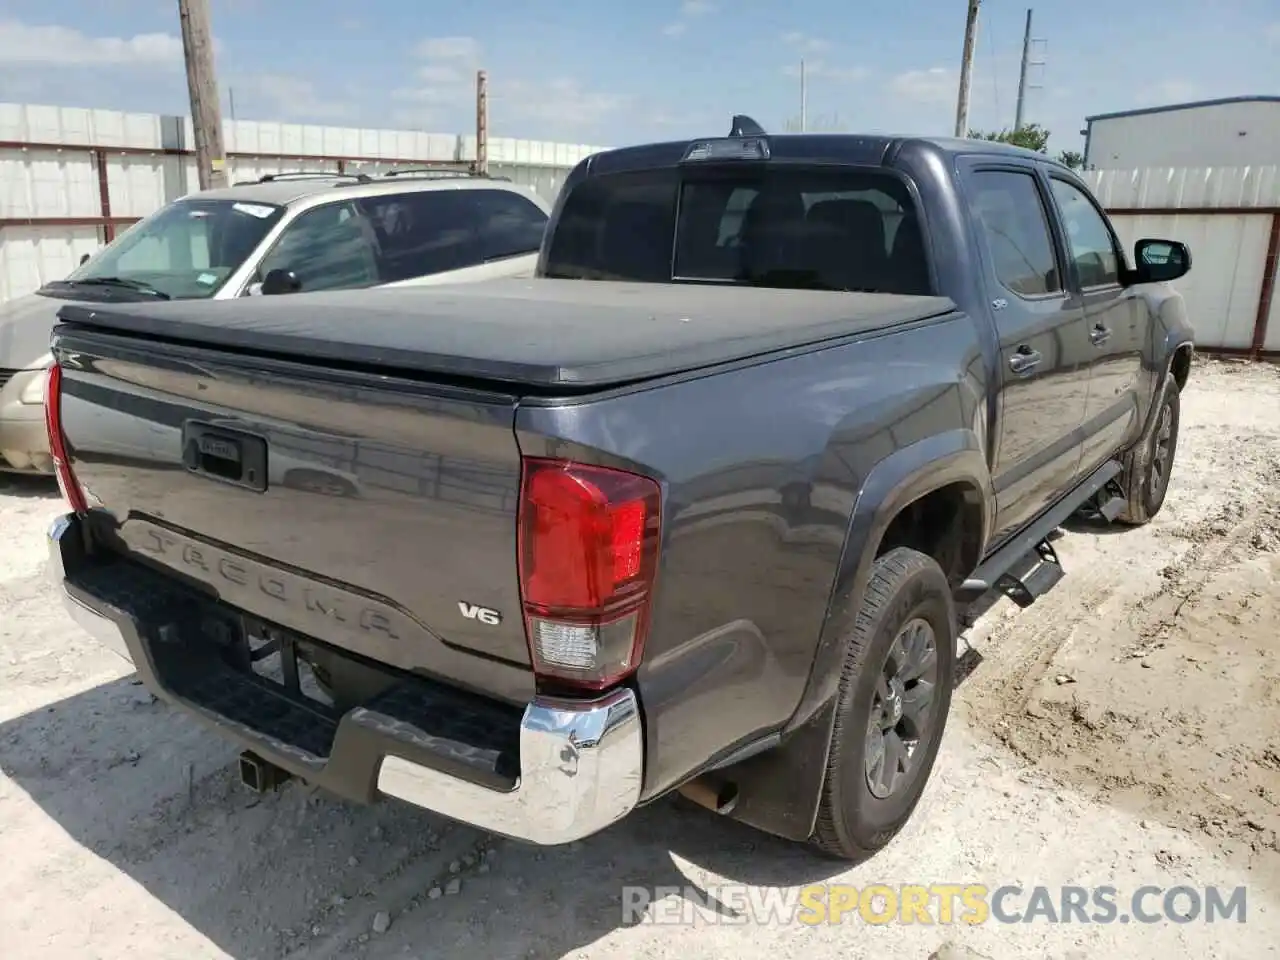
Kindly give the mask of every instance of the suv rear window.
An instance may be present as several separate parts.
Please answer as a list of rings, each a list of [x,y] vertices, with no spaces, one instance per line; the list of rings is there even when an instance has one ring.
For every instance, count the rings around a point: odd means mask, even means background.
[[[926,295],[932,293],[922,235],[914,203],[904,183],[888,173],[844,169],[755,167],[750,170],[688,172],[669,169],[604,175],[583,180],[567,197],[549,244],[545,272],[550,277],[651,282],[692,281]]]

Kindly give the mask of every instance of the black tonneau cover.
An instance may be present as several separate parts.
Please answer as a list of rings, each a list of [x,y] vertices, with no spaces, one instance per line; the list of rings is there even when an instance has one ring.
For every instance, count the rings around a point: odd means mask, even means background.
[[[243,298],[231,301],[173,301],[160,304],[64,305],[57,314],[62,321],[112,331],[291,358],[383,368],[407,373],[482,379],[534,388],[595,388],[675,373],[944,315],[957,309],[947,298],[708,285],[628,283],[537,278],[419,287],[382,288]]]

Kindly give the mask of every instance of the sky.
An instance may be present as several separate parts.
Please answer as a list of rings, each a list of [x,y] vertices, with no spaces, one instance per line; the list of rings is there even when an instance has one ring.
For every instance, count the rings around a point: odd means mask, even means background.
[[[490,134],[608,146],[727,133],[733,113],[747,113],[772,132],[784,132],[800,115],[800,62],[806,62],[808,129],[876,133],[951,134],[967,0],[645,0],[571,0],[527,5],[510,0],[445,3],[433,0],[210,0],[223,116],[254,119],[458,133],[473,131],[475,70],[489,73]],[[1275,0],[1220,0],[1215,4],[1174,0],[1128,5],[1115,0],[1075,0],[1037,8],[1025,119],[1050,129],[1050,151],[1080,150],[1086,115],[1229,95],[1280,94],[1280,4]],[[5,0],[0,15],[0,101],[177,114],[189,112],[176,0]],[[1013,126],[1027,1],[984,0],[972,84],[970,126],[986,130]]]

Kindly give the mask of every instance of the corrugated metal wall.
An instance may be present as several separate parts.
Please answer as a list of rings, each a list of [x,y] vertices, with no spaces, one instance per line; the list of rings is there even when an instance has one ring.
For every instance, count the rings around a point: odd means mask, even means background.
[[[1183,241],[1191,247],[1193,262],[1191,273],[1173,285],[1184,295],[1200,348],[1245,354],[1280,351],[1280,298],[1275,295],[1277,280],[1277,245],[1280,241],[1280,166],[1236,167],[1152,168],[1140,170],[1096,170],[1083,175],[1110,213],[1117,230],[1131,253],[1136,240],[1150,236]]]
[[[45,281],[66,276],[82,256],[102,243],[104,214],[127,223],[196,188],[195,160],[181,152],[194,140],[188,119],[108,111],[0,104],[0,300],[26,293]],[[1274,294],[1280,249],[1280,166],[1097,170],[1085,174],[1129,248],[1141,237],[1157,236],[1185,241],[1193,250],[1193,271],[1175,286],[1185,295],[1201,347],[1248,353],[1280,351],[1280,296]],[[226,127],[232,179],[248,179],[285,169],[377,171],[408,162],[465,163],[475,158],[475,136],[228,120]],[[489,169],[553,198],[571,166],[600,147],[494,138],[488,142]],[[63,218],[57,225],[14,224],[29,218]],[[46,145],[22,148],[18,143]]]
[[[1280,160],[1280,100],[1254,100],[1218,103],[1128,113],[1116,116],[1101,116],[1089,122],[1086,149],[1086,164],[1097,169],[1130,170],[1157,167],[1191,167],[1205,165],[1228,167],[1250,164],[1272,164]]]
[[[189,118],[109,111],[0,103],[0,223],[0,267],[0,301],[23,294],[70,272],[83,254],[93,251],[104,241],[103,216],[128,223],[198,188],[194,157],[183,153],[194,141]],[[230,180],[251,179],[282,170],[337,170],[377,172],[415,162],[465,165],[476,157],[476,136],[245,121],[225,121],[225,147],[229,156]],[[488,145],[489,172],[530,187],[546,198],[554,198],[572,165],[602,147],[490,137]],[[55,224],[22,224],[17,221],[59,217]]]

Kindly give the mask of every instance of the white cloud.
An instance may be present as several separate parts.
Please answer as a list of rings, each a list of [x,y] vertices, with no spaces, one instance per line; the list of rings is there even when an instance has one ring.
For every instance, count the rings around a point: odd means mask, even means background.
[[[428,38],[419,43],[415,51],[418,57],[428,60],[443,60],[473,63],[478,60],[480,48],[478,41],[472,37],[460,36]]]
[[[709,0],[685,0],[680,6],[677,19],[663,26],[662,33],[667,37],[676,38],[686,34],[688,27],[688,21],[711,14],[717,10],[717,5]]]
[[[892,95],[915,103],[931,105],[935,104],[954,103],[958,93],[958,79],[955,71],[947,68],[935,67],[907,71],[894,76],[889,83],[889,90]]]
[[[588,136],[591,129],[619,110],[625,102],[624,98],[585,87],[572,78],[537,80],[525,77],[490,73],[488,93],[491,130],[495,135],[504,135],[516,123],[528,135],[545,139],[563,136],[578,140]],[[446,126],[461,116],[473,117],[475,98],[475,69],[480,63],[483,48],[469,36],[426,39],[415,48],[420,60],[413,83],[392,91],[391,98],[402,106],[391,115],[395,123],[422,130],[430,125]]]
[[[314,83],[306,78],[285,74],[263,73],[250,75],[231,84],[231,88],[240,93],[240,102],[250,107],[254,115],[263,118],[277,118],[284,117],[318,121],[337,120],[352,117],[356,111],[352,104],[319,91]],[[247,102],[244,93],[249,95]]]
[[[862,66],[849,66],[835,65],[823,60],[805,61],[804,68],[806,79],[823,78],[838,81],[853,81],[865,79],[870,75],[870,70]],[[784,67],[782,71],[784,75],[793,78],[799,78],[801,72],[799,64],[793,64]]]
[[[1193,82],[1182,79],[1167,79],[1140,89],[1136,95],[1137,101],[1143,105],[1161,105],[1192,101],[1196,100],[1202,93],[1199,86]]]
[[[416,73],[417,78],[425,83],[444,85],[457,85],[469,82],[470,75],[458,67],[451,65],[430,63],[418,69]]]
[[[586,88],[574,79],[562,77],[543,83],[516,81],[490,88],[491,111],[495,116],[495,124],[506,118],[533,121],[552,130],[569,131],[589,129],[626,106],[626,98],[620,96]]]
[[[416,46],[415,53],[422,63],[415,71],[415,84],[392,90],[391,99],[414,106],[394,111],[393,118],[397,123],[419,129],[431,122],[438,122],[441,114],[455,115],[455,111],[473,109],[475,100],[475,71],[480,62],[481,46],[474,38],[462,36],[426,38]]]
[[[0,22],[0,64],[11,66],[19,64],[55,66],[169,66],[183,63],[183,48],[180,37],[162,33],[139,34],[131,37],[92,37],[72,28],[54,25],[30,25],[9,20]]]
[[[830,48],[830,43],[824,39],[816,37],[797,31],[792,31],[783,35],[782,39],[784,43],[794,48],[802,54],[817,54]]]

